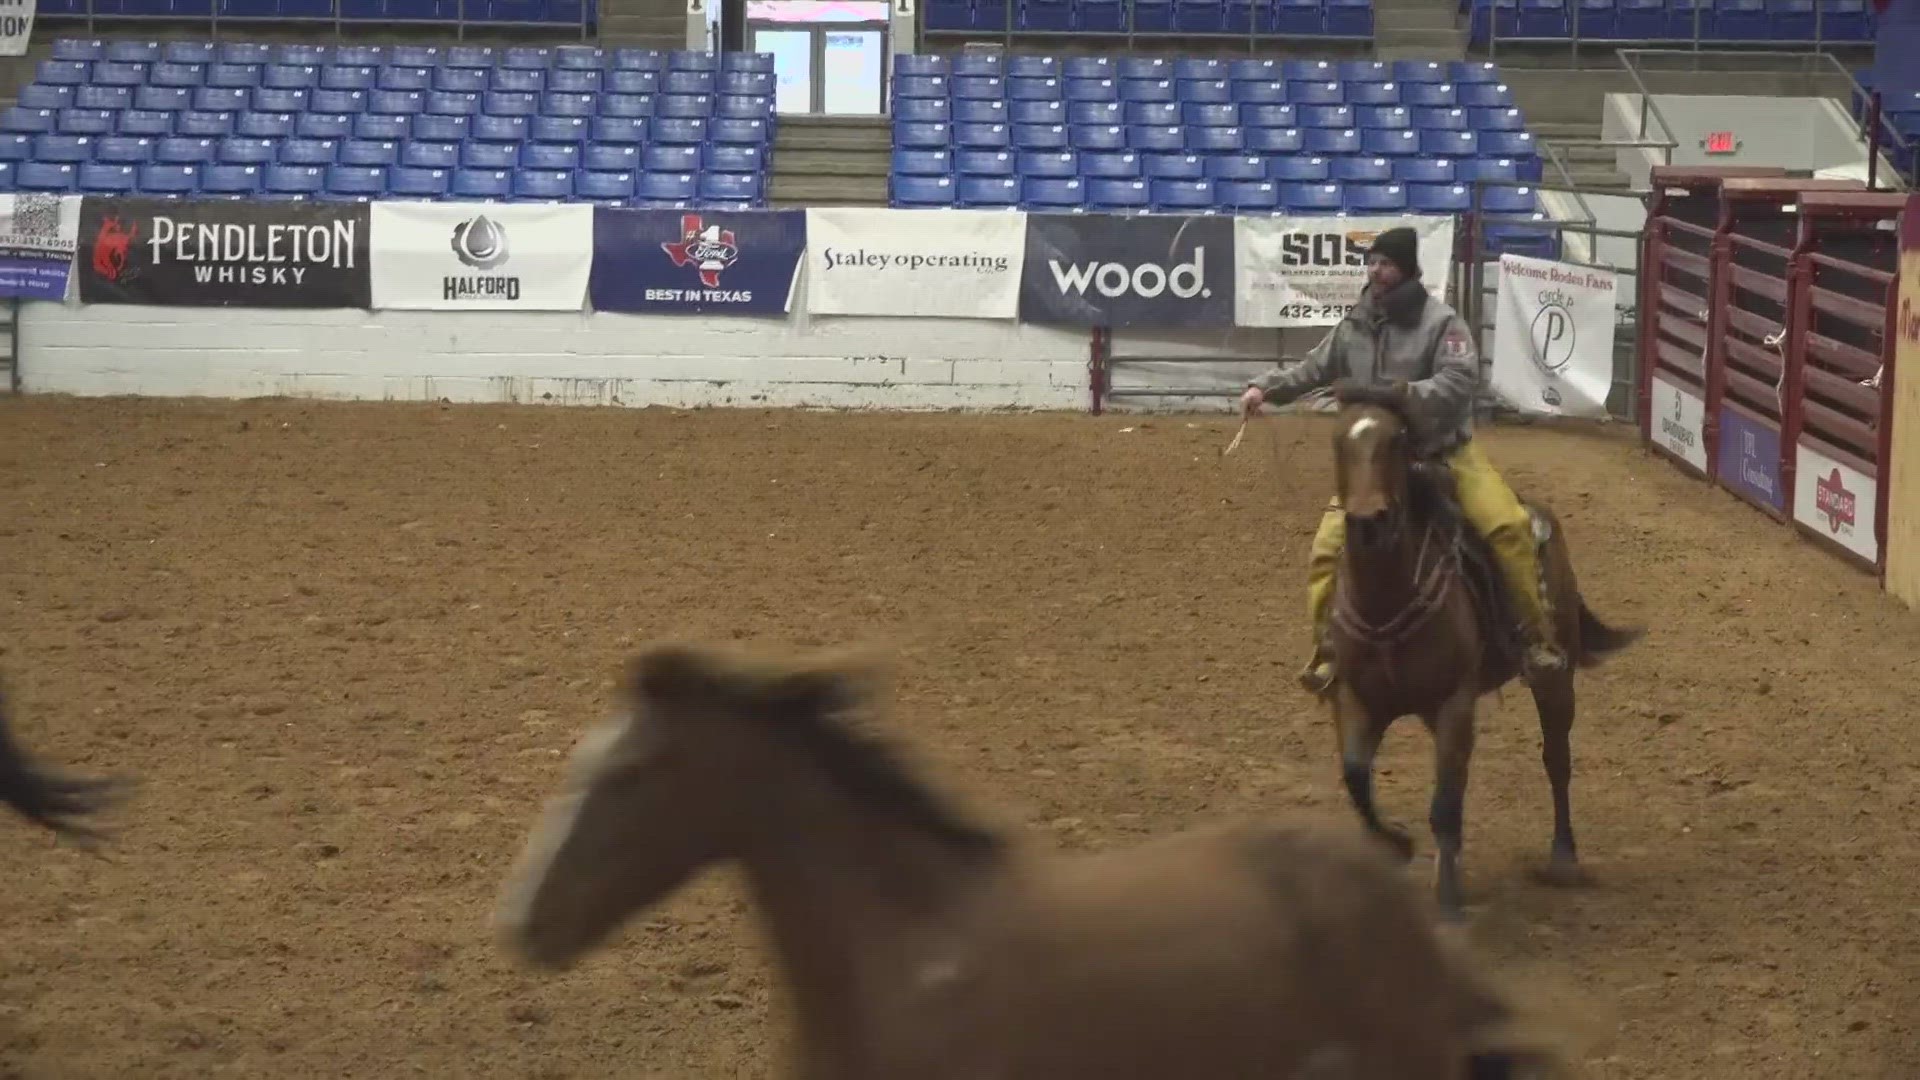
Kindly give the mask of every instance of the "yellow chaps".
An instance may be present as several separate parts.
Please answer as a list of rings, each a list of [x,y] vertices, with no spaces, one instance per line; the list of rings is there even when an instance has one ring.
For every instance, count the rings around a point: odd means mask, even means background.
[[[1554,642],[1553,628],[1543,601],[1537,549],[1528,512],[1473,439],[1468,441],[1445,460],[1456,484],[1458,500],[1466,517],[1489,543],[1501,567],[1525,629],[1535,642]],[[1325,640],[1341,552],[1345,541],[1344,512],[1337,494],[1329,503],[1312,543],[1309,560],[1309,613],[1314,630],[1315,647]]]

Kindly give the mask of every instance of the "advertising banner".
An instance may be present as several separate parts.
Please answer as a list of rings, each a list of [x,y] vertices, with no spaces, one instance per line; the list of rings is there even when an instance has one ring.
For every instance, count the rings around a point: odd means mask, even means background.
[[[698,211],[598,208],[594,210],[590,299],[595,310],[659,314],[781,316],[789,311],[798,270],[809,240],[807,211]]]
[[[1234,324],[1234,218],[1216,216],[1028,214],[1018,314],[1023,322],[1126,328],[1188,328],[1229,327]]]
[[[361,202],[185,200],[83,197],[79,217],[80,300],[85,303],[302,308],[365,308],[369,306],[369,208]]]
[[[1495,318],[1491,389],[1516,410],[1535,414],[1595,418],[1607,416],[1607,399],[1613,382],[1616,284],[1615,273],[1504,253],[1501,258]]]
[[[1876,535],[1877,489],[1875,481],[1862,472],[1812,448],[1804,442],[1798,446],[1795,474],[1794,518],[1813,531],[1866,560],[1877,560],[1879,547]]]
[[[34,25],[37,6],[36,0],[0,0],[0,56],[23,56],[27,54]]]
[[[580,310],[584,307],[593,255],[594,208],[591,204],[379,202],[372,204],[371,294],[375,308],[425,310]]]
[[[806,306],[811,314],[1008,319],[1018,316],[1027,215],[1022,211],[954,209],[904,210],[881,208],[830,208],[807,210],[808,265]]]
[[[1651,380],[1651,441],[1706,474],[1709,468],[1704,437],[1705,404],[1701,397],[1663,378],[1655,377]]]
[[[1266,327],[1332,326],[1341,321],[1356,302],[1366,283],[1365,252],[1380,231],[1408,225],[1419,233],[1418,254],[1424,282],[1433,296],[1444,299],[1454,254],[1454,219],[1450,216],[1373,217],[1283,216],[1234,218],[1236,321],[1241,326]]]
[[[1722,483],[1775,510],[1785,511],[1786,498],[1781,475],[1782,460],[1780,431],[1768,422],[1728,402],[1720,407],[1716,462],[1716,475]]]
[[[82,197],[47,193],[0,194],[0,296],[48,300],[63,300],[67,293],[76,250]]]

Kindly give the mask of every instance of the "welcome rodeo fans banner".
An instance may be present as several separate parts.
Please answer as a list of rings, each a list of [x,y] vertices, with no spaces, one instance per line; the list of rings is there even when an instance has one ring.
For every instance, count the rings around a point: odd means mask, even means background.
[[[1613,272],[1510,254],[1501,255],[1490,382],[1492,390],[1516,410],[1537,414],[1597,418],[1607,415],[1607,401],[1613,380],[1617,279]]]
[[[658,314],[780,316],[788,312],[808,237],[806,211],[704,211],[611,209],[594,209],[590,300],[595,310]]]
[[[1020,292],[1019,318],[1024,322],[1127,328],[1201,328],[1234,326],[1235,258],[1234,218],[1215,216],[1118,216],[1029,214]]]
[[[78,226],[79,295],[82,302],[187,306],[240,306],[294,308],[366,308],[369,303],[369,210],[367,204],[330,202],[187,200],[85,197],[81,203]]]
[[[807,309],[811,314],[947,318],[1012,319],[1018,315],[1028,215],[1016,210],[933,209],[904,214],[884,208],[833,208],[807,210],[808,261]]]
[[[589,204],[539,204],[384,202],[372,204],[373,243],[371,265],[372,305],[382,309],[441,310],[579,310],[584,306],[593,257],[593,206]]]
[[[1234,219],[1236,325],[1254,327],[1333,326],[1341,321],[1357,300],[1366,283],[1365,252],[1377,234],[1397,226],[1411,225],[1419,235],[1419,258],[1429,293],[1443,299],[1454,254],[1454,226],[1452,217],[1360,217],[1280,216]]]
[[[82,197],[44,193],[0,194],[0,296],[61,301],[67,296],[77,244]]]

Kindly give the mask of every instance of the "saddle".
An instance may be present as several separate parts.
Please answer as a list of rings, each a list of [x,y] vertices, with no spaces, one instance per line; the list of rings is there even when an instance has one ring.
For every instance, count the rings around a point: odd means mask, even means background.
[[[1457,498],[1453,475],[1438,458],[1415,462],[1410,480],[1416,502],[1430,521],[1453,536],[1453,554],[1459,559],[1462,575],[1476,612],[1479,632],[1489,651],[1488,666],[1503,669],[1521,664],[1526,643],[1520,629],[1518,610],[1492,548],[1466,516]],[[1523,497],[1522,504],[1527,510],[1537,551],[1543,549],[1552,532],[1550,523]]]

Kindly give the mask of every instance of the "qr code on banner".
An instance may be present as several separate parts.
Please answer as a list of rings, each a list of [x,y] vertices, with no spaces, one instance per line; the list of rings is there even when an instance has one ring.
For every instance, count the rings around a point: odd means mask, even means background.
[[[39,193],[16,194],[13,209],[13,230],[16,235],[53,239],[59,236],[60,213],[62,200],[60,195]]]

